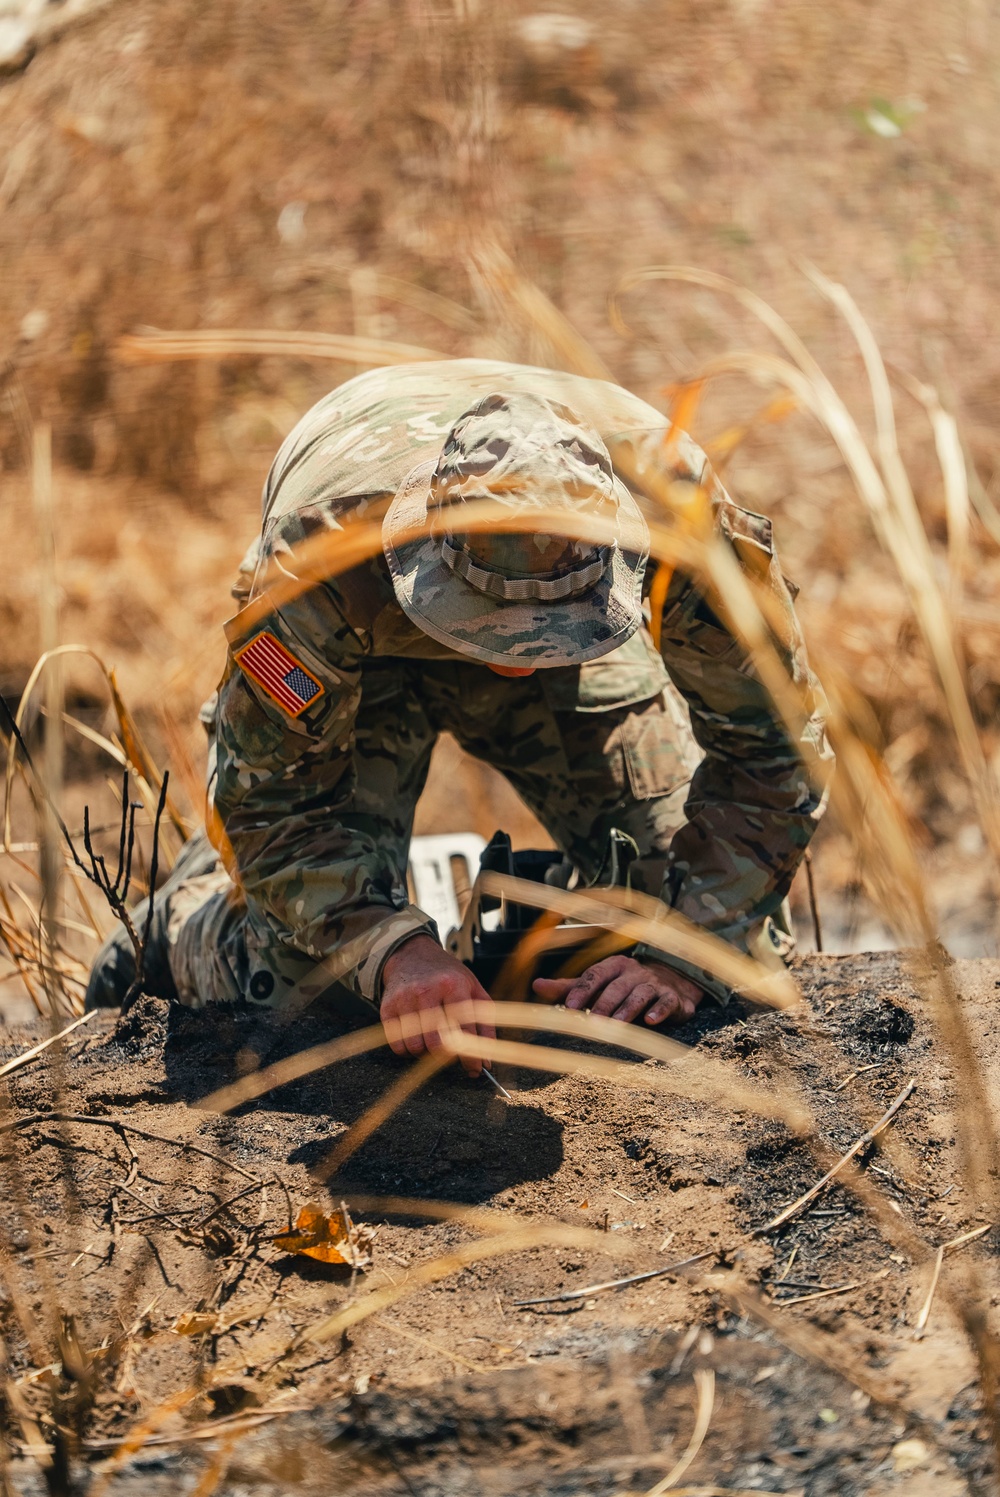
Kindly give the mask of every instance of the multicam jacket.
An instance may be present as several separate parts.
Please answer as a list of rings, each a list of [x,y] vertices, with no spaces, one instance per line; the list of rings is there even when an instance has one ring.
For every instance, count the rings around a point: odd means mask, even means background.
[[[353,957],[346,980],[359,996],[378,1003],[382,963],[410,935],[435,928],[407,899],[405,874],[371,816],[357,815],[351,801],[359,707],[365,689],[390,662],[463,660],[412,624],[397,603],[382,552],[274,607],[268,594],[274,578],[293,576],[315,538],[380,517],[406,473],[439,450],[456,418],[484,393],[519,389],[561,401],[595,426],[615,456],[615,442],[666,428],[663,415],[619,387],[565,374],[483,360],[460,360],[375,370],[343,384],[309,411],[281,447],[264,487],[262,532],[246,563],[245,608],[226,626],[231,652],[219,693],[210,777],[210,829],[247,901],[287,946],[320,962],[347,946]],[[824,738],[821,696],[808,668],[792,601],[774,555],[770,522],[733,505],[695,444],[681,434],[669,449],[675,478],[708,489],[722,530],[743,563],[751,550],[786,616],[782,645],[791,674],[803,685],[813,713],[799,741],[792,741],[739,643],[726,631],[691,580],[674,574],[663,605],[659,655],[645,633],[591,664],[538,671],[544,690],[564,707],[590,713],[657,698],[670,680],[683,695],[703,757],[691,780],[684,823],[671,836],[662,898],[685,915],[743,950],[780,906],[823,807],[820,784],[831,757]],[[289,698],[268,674],[268,650],[283,670],[291,660]],[[510,685],[482,668],[480,690],[500,694]]]

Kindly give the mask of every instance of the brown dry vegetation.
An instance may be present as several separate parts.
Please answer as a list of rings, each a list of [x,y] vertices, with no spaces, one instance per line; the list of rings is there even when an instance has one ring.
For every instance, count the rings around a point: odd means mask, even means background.
[[[321,1071],[228,1118],[189,1109],[210,1090],[337,1033],[343,1021],[314,1013],[293,1031],[226,1018],[214,1029],[147,999],[116,1031],[102,1020],[15,1074],[3,1096],[5,1207],[0,1214],[0,1317],[11,1379],[0,1429],[0,1488],[67,1497],[123,1435],[177,1443],[178,1456],[118,1450],[122,1490],[325,1491],[380,1492],[652,1492],[666,1470],[676,1491],[990,1492],[996,1282],[990,1236],[943,1273],[925,1343],[917,1335],[939,1245],[996,1222],[994,963],[912,965],[858,958],[810,958],[797,969],[806,1003],[782,1015],[704,1008],[686,1033],[691,1073],[715,1076],[710,1109],[671,1067],[611,1066],[565,1035],[564,1077],[510,1066],[511,1105],[446,1074],[407,1100],[368,1144],[352,1132],[401,1074],[380,1054]],[[0,83],[2,521],[13,561],[0,588],[3,693],[16,700],[38,655],[45,574],[26,458],[32,421],[53,426],[60,637],[95,649],[111,667],[187,818],[199,817],[199,705],[219,673],[230,576],[255,529],[258,486],[283,432],[351,366],[271,356],[136,367],[119,359],[116,340],[136,326],[344,331],[458,353],[558,362],[547,316],[524,317],[483,266],[505,250],[620,380],[665,409],[710,360],[734,348],[773,349],[757,319],[704,286],[623,281],[649,265],[689,263],[749,285],[788,318],[870,434],[872,398],[854,340],[796,263],[811,261],[854,294],[895,377],[931,381],[960,421],[976,513],[962,567],[925,411],[898,387],[898,429],[987,759],[998,769],[1000,520],[990,498],[1000,461],[1000,372],[988,336],[998,291],[991,190],[999,38],[983,0],[939,12],[894,1],[753,0],[567,11],[555,31],[526,8],[370,3],[115,0]],[[995,891],[985,840],[917,615],[829,436],[802,410],[753,420],[775,391],[726,376],[680,404],[739,500],[772,515],[810,639],[831,685],[852,684],[864,749],[843,761],[841,801],[817,855],[821,906],[838,943],[859,946],[885,936],[860,880],[896,876],[881,917],[924,936],[912,872],[922,873],[955,950],[996,952]],[[317,1188],[316,1163],[348,1137],[359,1147],[333,1183],[382,1231],[371,1276],[342,1283],[282,1261],[269,1239]],[[417,829],[540,832],[493,776],[444,743]],[[758,1232],[872,1125],[911,1076],[918,1084],[876,1156],[772,1235]],[[710,1265],[571,1310],[521,1311],[513,1301],[643,1269],[710,1252]],[[104,750],[70,727],[66,817],[117,821]],[[67,710],[92,731],[120,732],[94,662],[70,660]],[[5,863],[3,888],[38,955],[32,853]],[[874,749],[884,749],[917,856],[896,833]],[[36,835],[27,777],[15,785],[14,839]],[[38,1023],[9,1033],[3,1062],[43,1036]],[[89,956],[93,939],[68,927],[63,956]],[[291,1432],[251,1436],[257,1407]],[[372,1196],[417,1196],[425,1204],[407,1215]],[[476,1236],[512,1233],[486,1265]],[[24,722],[41,752],[40,691]],[[818,1284],[837,1298],[780,1308]],[[176,1329],[186,1311],[208,1318],[194,1338]],[[225,1206],[249,1175],[265,1189]],[[302,1342],[322,1322],[333,1339]]]

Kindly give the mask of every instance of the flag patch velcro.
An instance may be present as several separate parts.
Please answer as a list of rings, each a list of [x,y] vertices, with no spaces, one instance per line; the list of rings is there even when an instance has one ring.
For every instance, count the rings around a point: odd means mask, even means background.
[[[290,716],[297,717],[324,692],[324,688],[308,670],[269,632],[263,632],[236,653],[234,658],[242,670],[258,685]]]

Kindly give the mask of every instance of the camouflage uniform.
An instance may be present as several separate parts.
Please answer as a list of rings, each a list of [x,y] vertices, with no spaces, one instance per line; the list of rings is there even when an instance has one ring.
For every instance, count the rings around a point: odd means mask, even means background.
[[[309,412],[281,447],[264,488],[262,534],[243,565],[240,612],[226,629],[231,651],[221,686],[206,715],[210,736],[208,824],[219,858],[199,839],[172,880],[168,906],[171,973],[183,1003],[237,1000],[294,1012],[339,980],[362,1000],[378,1005],[384,960],[415,932],[437,933],[428,917],[407,902],[406,863],[414,812],[437,735],[448,730],[467,751],[502,771],[585,876],[594,877],[611,826],[630,832],[640,846],[639,882],[696,922],[745,950],[782,902],[823,806],[804,761],[828,761],[818,693],[810,677],[788,590],[772,551],[770,522],[733,506],[693,443],[681,435],[671,451],[677,479],[708,487],[723,530],[744,562],[749,548],[787,613],[786,654],[792,673],[811,690],[815,711],[800,742],[792,742],[744,654],[688,579],[674,575],[663,612],[660,652],[645,628],[602,657],[507,680],[418,627],[401,607],[383,554],[271,608],[267,578],[293,572],[303,545],[318,536],[382,514],[416,463],[437,457],[452,426],[473,401],[492,392],[526,391],[573,408],[608,440],[665,428],[662,415],[620,388],[568,375],[489,361],[466,360],[374,370],[338,388]],[[246,663],[245,649],[261,636],[298,668],[302,711],[288,711]],[[668,965],[701,977],[669,956]]]

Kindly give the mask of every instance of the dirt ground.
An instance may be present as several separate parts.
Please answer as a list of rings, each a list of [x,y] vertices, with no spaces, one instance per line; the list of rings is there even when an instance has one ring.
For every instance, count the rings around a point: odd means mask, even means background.
[[[985,1491],[990,1467],[971,1354],[939,1289],[922,1337],[915,1329],[936,1246],[980,1225],[957,1166],[949,1071],[904,960],[885,954],[802,958],[798,971],[810,1015],[706,1006],[680,1034],[739,1082],[800,1091],[819,1121],[814,1151],[773,1119],[586,1077],[496,1068],[511,1100],[448,1069],[404,1103],[324,1187],[311,1178],[333,1143],[405,1069],[386,1049],[339,1062],[223,1117],[196,1104],[225,1081],[350,1029],[343,1015],[316,1011],[284,1029],[255,1015],[192,1015],[145,998],[123,1022],[103,1014],[5,1081],[0,1317],[24,1416],[14,1435],[13,1489],[25,1497],[51,1490],[30,1453],[31,1417],[51,1440],[51,1407],[79,1444],[71,1463],[82,1492],[375,1493],[646,1493],[684,1453],[714,1373],[708,1432],[676,1490],[945,1494]],[[308,1200],[333,1210],[342,1199],[376,1233],[369,1270],[353,1274],[282,1250],[270,1240]],[[877,1120],[911,1077],[917,1085],[866,1164],[867,1180],[890,1210],[880,1226],[851,1193],[835,1184],[777,1232],[754,1236]],[[528,1222],[596,1228],[596,1247],[529,1247],[462,1262],[435,1282],[407,1282],[432,1260]],[[966,1012],[995,1081],[999,961],[956,963]],[[387,1287],[401,1296],[326,1343],[302,1334],[335,1310]],[[630,1286],[530,1308],[517,1301],[563,1294],[701,1255],[702,1262]],[[961,1250],[1000,1303],[995,1240],[990,1233]],[[42,1037],[39,1025],[4,1032],[0,1064]],[[49,1306],[74,1316],[54,1354]],[[34,1347],[20,1330],[16,1303],[34,1312]],[[121,1442],[142,1431],[142,1450]]]

